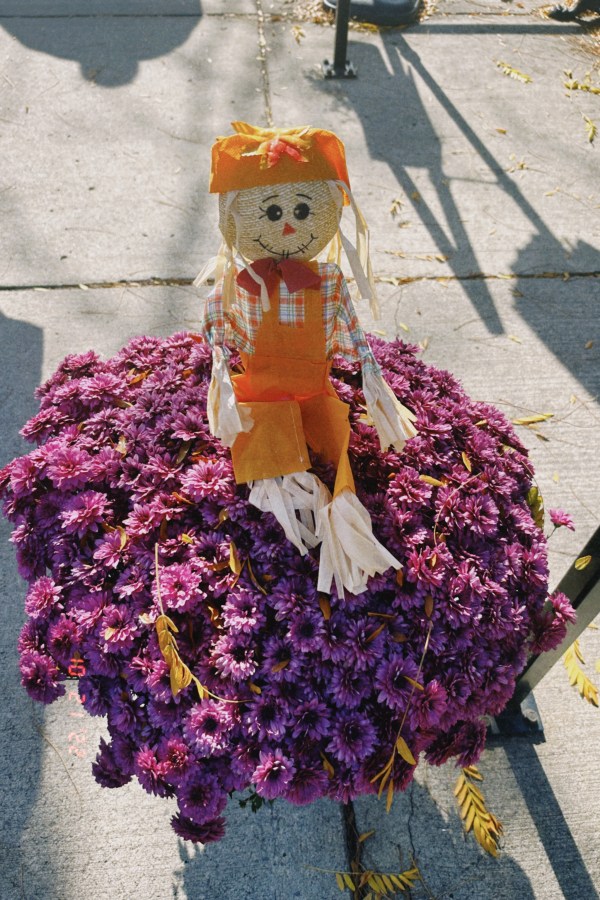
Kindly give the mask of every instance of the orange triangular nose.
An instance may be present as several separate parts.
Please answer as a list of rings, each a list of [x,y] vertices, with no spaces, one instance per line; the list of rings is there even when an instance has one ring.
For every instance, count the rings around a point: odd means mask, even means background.
[[[296,229],[290,225],[286,222],[283,229],[283,235],[285,236],[296,233]]]

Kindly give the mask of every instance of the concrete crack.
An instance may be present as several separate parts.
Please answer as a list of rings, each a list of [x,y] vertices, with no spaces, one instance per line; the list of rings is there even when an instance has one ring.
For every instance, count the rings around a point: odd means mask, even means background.
[[[341,804],[341,808],[344,833],[344,839],[347,861],[348,871],[354,873],[361,871],[361,862],[362,844],[358,841],[359,835],[356,824],[355,809],[351,800],[346,803]],[[353,900],[360,900],[361,892],[357,890],[353,892]]]
[[[127,288],[177,286],[190,286],[195,279],[191,277],[149,277],[142,279],[123,279],[111,281],[68,283],[26,284],[16,285],[0,285],[0,293],[5,292],[33,291],[44,292],[65,290],[98,290],[122,288]]]
[[[419,282],[451,281],[458,282],[476,280],[534,280],[555,279],[568,280],[578,278],[600,278],[600,270],[577,272],[505,273],[494,274],[479,272],[462,275],[429,275],[407,276],[374,276],[377,283],[391,284],[396,286]],[[52,283],[0,285],[0,292],[37,291],[111,289],[126,287],[190,286],[195,280],[191,277],[167,277],[151,276],[143,279],[120,279],[112,281],[106,281],[62,283]],[[348,277],[349,282],[354,280]]]
[[[411,782],[408,794],[409,800],[409,813],[406,826],[408,835],[411,855],[411,865],[416,857],[416,852],[412,830],[412,822],[415,810],[414,803],[414,782]]]
[[[262,0],[255,0],[257,17],[259,57],[262,85],[262,89],[265,109],[265,115],[266,123],[269,128],[273,127],[273,122],[271,96],[267,57],[268,50],[265,35],[265,16],[262,4]]]

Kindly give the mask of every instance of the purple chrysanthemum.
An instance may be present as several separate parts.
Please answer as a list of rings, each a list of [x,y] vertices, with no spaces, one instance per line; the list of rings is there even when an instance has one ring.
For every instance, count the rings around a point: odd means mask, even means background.
[[[339,760],[348,765],[352,765],[369,757],[375,748],[376,742],[376,731],[371,721],[365,714],[353,710],[347,712],[341,711],[331,725],[331,739],[327,747],[328,751]]]
[[[21,682],[31,698],[46,703],[50,703],[65,693],[65,685],[59,682],[59,670],[52,658],[44,654],[33,651],[27,651],[22,654],[20,663],[21,677]]]
[[[185,781],[178,792],[178,800],[181,813],[190,820],[198,824],[203,824],[216,818],[222,811],[226,805],[227,795],[219,783],[218,779],[208,771],[204,773],[198,773],[192,778]]]
[[[131,780],[131,774],[124,773],[121,767],[115,758],[114,751],[114,747],[102,738],[100,740],[100,748],[95,761],[92,767],[93,774],[100,786],[113,788],[122,786]]]
[[[303,738],[315,741],[320,741],[328,735],[330,728],[330,716],[327,704],[315,698],[303,702],[296,706],[293,713],[293,721],[292,734],[295,739]]]
[[[270,800],[285,794],[295,773],[295,767],[289,758],[280,750],[260,752],[260,762],[254,772],[252,780],[256,787],[257,793],[265,799]]]
[[[38,447],[0,470],[0,501],[14,528],[12,537],[20,572],[29,581],[26,622],[18,641],[23,682],[32,697],[48,703],[61,695],[70,666],[78,676],[81,701],[90,714],[106,716],[112,742],[103,744],[93,771],[100,784],[119,787],[134,774],[148,791],[180,802],[172,827],[183,838],[204,843],[223,837],[222,811],[227,793],[255,784],[260,796],[304,804],[323,796],[343,801],[378,790],[372,779],[388,760],[399,724],[414,755],[435,764],[452,757],[465,765],[476,759],[484,743],[483,716],[497,714],[508,702],[528,654],[557,646],[575,614],[564,595],[549,597],[546,540],[527,503],[534,473],[525,450],[506,418],[495,408],[469,399],[451,374],[427,366],[402,344],[372,341],[374,353],[391,388],[417,415],[418,434],[403,450],[381,453],[375,429],[364,421],[360,373],[356,364],[335,360],[331,382],[350,407],[350,459],[359,496],[369,512],[377,536],[403,564],[370,580],[367,591],[353,598],[324,597],[317,592],[318,548],[301,557],[273,517],[248,504],[248,487],[235,484],[229,451],[209,433],[205,407],[211,372],[211,349],[183,332],[167,338],[139,337],[106,362],[92,353],[68,357],[38,392],[40,411],[22,430]],[[408,786],[415,768],[397,757],[393,775],[397,790]],[[162,604],[171,624],[157,635],[156,544]],[[314,472],[333,489],[333,469],[314,455]],[[182,688],[174,697],[170,671],[177,648]],[[555,527],[572,527],[568,514],[553,509],[549,517]]]
[[[204,756],[208,757],[219,753],[227,747],[231,730],[233,726],[234,714],[229,704],[208,699],[193,707],[188,714],[184,726],[184,730],[187,737],[193,745],[198,756]]]
[[[197,824],[184,816],[180,815],[172,816],[171,822],[171,826],[178,836],[184,839],[196,843],[206,844],[218,841],[222,839],[225,833],[225,821],[221,816],[215,819],[201,824]]]
[[[298,767],[287,788],[286,799],[296,805],[307,805],[313,802],[317,799],[326,795],[328,790],[329,782],[327,774],[322,765],[314,765],[310,766],[300,766]]]

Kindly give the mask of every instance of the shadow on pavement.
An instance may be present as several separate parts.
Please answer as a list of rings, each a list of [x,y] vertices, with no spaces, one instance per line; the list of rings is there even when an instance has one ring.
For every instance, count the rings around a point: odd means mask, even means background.
[[[425,885],[416,885],[410,896],[415,900],[451,898],[455,900],[499,900],[498,883],[503,885],[502,898],[535,899],[528,877],[506,853],[495,859],[484,857],[472,837],[465,838],[457,809],[452,808],[448,816],[444,815],[426,788],[415,782],[406,794],[397,794],[390,815],[385,812],[385,802],[372,797],[361,798],[354,802],[358,830],[362,832],[375,831],[372,842],[363,844],[363,862],[366,867],[387,873],[398,873],[412,867],[413,846]],[[322,831],[324,821],[311,814],[311,805],[300,811],[284,801],[276,801],[272,809],[262,808],[255,815],[248,810],[233,813],[239,829],[247,828],[249,849],[262,817],[271,817],[279,823],[273,827],[280,841],[273,851],[280,856],[272,861],[267,872],[252,870],[253,855],[250,848],[246,858],[236,860],[243,874],[236,880],[227,869],[227,834],[222,845],[202,851],[182,842],[180,848],[182,866],[172,893],[175,900],[209,900],[218,895],[221,900],[239,900],[243,897],[267,897],[271,900],[302,900],[307,897],[333,898],[339,894],[333,872],[348,869],[348,861],[342,857],[343,818],[341,805],[339,814],[340,841],[338,850],[322,855],[318,864],[312,857],[301,859],[294,845],[285,843],[286,822],[303,815],[314,847],[330,839]],[[289,840],[296,840],[299,831],[297,822],[289,827]],[[447,805],[453,808],[453,798],[450,790]],[[217,855],[223,860],[222,867],[216,866]]]
[[[32,701],[28,698],[20,684],[18,664],[17,641],[24,619],[23,603],[26,587],[18,575],[12,546],[8,542],[10,530],[8,523],[2,519],[0,523],[0,602],[2,606],[2,627],[0,631],[2,722],[0,733],[0,795],[3,799],[0,809],[0,885],[0,894],[5,898],[24,897],[24,859],[21,847],[21,839],[38,796],[41,771],[41,742]],[[41,329],[28,323],[7,317],[0,312],[0,344],[2,361],[0,371],[0,468],[28,448],[17,433],[27,419],[37,411],[37,404],[33,396],[41,375],[43,336]],[[47,875],[49,885],[52,879],[52,867],[49,863]]]
[[[423,65],[418,55],[397,32],[392,35],[382,31],[381,35],[385,56],[377,45],[366,43],[352,43],[348,54],[359,70],[369,73],[369,83],[356,81],[348,91],[348,100],[361,122],[370,157],[386,163],[413,207],[413,211],[427,229],[439,253],[448,257],[447,263],[457,278],[479,272],[481,268],[452,195],[443,167],[441,142],[420,97],[413,74],[404,63],[409,63],[413,70],[425,82],[448,113],[458,124],[477,150],[487,151]],[[492,296],[484,280],[463,281],[463,287],[475,309],[491,334],[503,334],[503,327]],[[425,169],[429,175],[429,182],[443,211],[446,224],[437,217],[409,173],[411,169]],[[386,83],[385,102],[374,102],[373,86]],[[402,123],[402,127],[390,127],[390,121]],[[491,158],[494,170],[499,170],[498,164]],[[329,91],[326,81],[321,89]]]
[[[533,745],[527,740],[515,738],[501,742],[522,795],[545,851],[548,861],[560,886],[564,900],[597,900],[598,894],[566,820]]]
[[[114,88],[131,82],[135,79],[141,61],[163,56],[185,42],[203,14],[199,0],[179,0],[176,16],[162,15],[162,28],[149,27],[149,23],[156,22],[157,16],[83,15],[72,17],[49,16],[0,18],[0,25],[21,43],[33,50],[79,63],[83,77],[101,87]]]
[[[597,316],[597,306],[600,301],[600,279],[591,277],[578,290],[578,308],[565,309],[563,279],[530,278],[529,273],[563,269],[568,273],[598,273],[599,249],[581,240],[569,254],[541,216],[480,138],[427,68],[419,55],[401,34],[381,32],[383,50],[371,43],[352,43],[349,56],[361,71],[369,73],[368,83],[353,82],[342,102],[351,104],[361,123],[371,157],[386,162],[439,251],[448,257],[447,264],[457,277],[479,316],[491,334],[503,334],[503,327],[494,300],[484,279],[469,279],[464,276],[480,272],[481,267],[461,220],[461,214],[455,203],[443,168],[441,143],[416,87],[415,78],[425,85],[489,170],[495,184],[519,209],[535,230],[535,237],[519,254],[512,266],[519,294],[544,298],[544,303],[517,302],[517,309],[551,351],[593,394],[600,391],[600,366],[588,364],[592,359],[589,353],[582,364],[583,347],[592,334],[590,329]],[[438,217],[416,187],[409,169],[425,169],[445,221]],[[582,352],[566,352],[564,329],[557,327],[557,316],[569,316],[571,336],[574,330]],[[374,87],[386,82],[385,103],[374,101]],[[328,82],[314,83],[332,95]],[[402,122],[402,128],[390,128],[390,121]],[[390,71],[397,85],[389,87]]]
[[[600,271],[600,250],[583,241],[578,241],[568,255],[565,275],[546,279],[518,277],[515,283],[515,308],[519,315],[540,338],[561,364],[567,367],[592,397],[600,397],[600,333],[598,329],[598,313],[600,302],[600,276],[569,278],[568,272],[585,272],[595,257],[596,267]],[[526,259],[546,255],[549,267],[558,256],[559,248],[549,245],[547,236],[539,234],[522,250],[512,268],[518,275],[526,269]],[[564,247],[559,250],[564,256]]]

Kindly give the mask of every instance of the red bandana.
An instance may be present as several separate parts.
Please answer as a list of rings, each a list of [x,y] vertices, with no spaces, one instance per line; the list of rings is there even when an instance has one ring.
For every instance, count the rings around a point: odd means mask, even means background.
[[[248,268],[252,269],[265,283],[270,296],[280,280],[284,282],[288,291],[294,293],[301,290],[321,287],[321,276],[303,262],[290,259],[277,260],[269,257],[252,262]],[[237,276],[236,281],[242,288],[252,294],[260,294],[260,284],[254,280],[248,270],[244,269]]]

